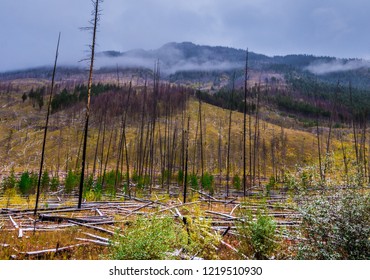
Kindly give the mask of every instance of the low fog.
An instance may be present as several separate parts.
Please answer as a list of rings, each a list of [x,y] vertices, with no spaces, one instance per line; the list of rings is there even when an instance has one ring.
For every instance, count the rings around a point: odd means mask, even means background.
[[[350,60],[336,59],[329,62],[322,62],[318,61],[313,63],[305,68],[307,70],[314,74],[319,75],[323,75],[336,72],[341,72],[346,71],[357,70],[363,68],[369,68],[370,66],[370,61],[357,59]]]
[[[187,44],[189,48],[183,49],[184,45],[179,46],[178,44],[170,43],[156,50],[144,51],[146,50],[134,50],[123,53],[111,52],[107,52],[101,53],[97,56],[96,63],[97,68],[106,67],[114,67],[118,66],[123,68],[138,67],[153,69],[156,61],[160,62],[161,73],[165,75],[169,75],[179,71],[219,71],[235,69],[243,67],[243,61],[226,57],[220,58],[215,52],[204,50],[199,51],[194,45]]]

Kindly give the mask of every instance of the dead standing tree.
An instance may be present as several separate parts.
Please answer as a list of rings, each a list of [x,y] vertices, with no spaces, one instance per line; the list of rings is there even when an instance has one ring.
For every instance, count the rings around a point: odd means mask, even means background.
[[[247,118],[246,120],[247,114],[247,105],[248,85],[248,48],[246,51],[245,76],[244,83],[244,106],[243,133],[243,192],[244,198],[246,195],[246,178],[247,180],[246,171],[246,160],[247,156],[246,151],[246,130]]]
[[[232,116],[232,112],[234,99],[235,81],[235,72],[233,73],[232,84],[232,88],[230,96],[229,105],[229,111],[228,130],[227,150],[226,168],[227,170],[226,179],[226,197],[230,196],[229,195],[229,191],[230,171],[230,158],[231,140],[231,136]]]
[[[37,214],[38,204],[40,192],[41,179],[43,170],[44,157],[45,151],[46,139],[48,127],[50,113],[51,111],[51,103],[53,95],[54,86],[55,80],[55,76],[57,64],[59,48],[60,39],[61,33],[59,33],[57,47],[55,56],[54,69],[53,67],[52,82],[50,92],[50,94],[47,111],[46,122],[44,130],[44,134],[43,141],[41,157],[40,169],[39,172],[37,189],[36,196],[36,200],[35,204],[34,215],[36,215]]]
[[[86,160],[87,141],[88,129],[90,113],[90,104],[92,84],[93,73],[95,56],[95,52],[96,34],[100,11],[99,8],[99,4],[103,0],[96,0],[92,2],[94,6],[93,16],[94,16],[92,23],[93,27],[83,28],[87,30],[92,30],[92,45],[90,46],[91,50],[90,63],[88,86],[87,98],[86,109],[85,123],[84,134],[83,146],[82,163],[80,183],[79,189],[78,208],[81,208],[82,200],[83,189]]]

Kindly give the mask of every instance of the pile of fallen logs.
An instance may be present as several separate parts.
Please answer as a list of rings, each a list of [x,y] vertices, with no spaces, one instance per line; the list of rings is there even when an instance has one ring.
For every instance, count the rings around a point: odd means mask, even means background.
[[[109,246],[114,235],[119,234],[122,224],[129,224],[138,215],[156,215],[171,216],[182,220],[184,215],[182,208],[188,209],[197,204],[203,211],[204,219],[208,219],[213,230],[223,236],[228,234],[236,235],[236,221],[242,221],[243,217],[238,216],[238,209],[246,208],[255,214],[264,205],[269,215],[273,217],[279,227],[292,227],[299,226],[301,222],[299,213],[293,209],[270,203],[266,206],[263,202],[243,203],[237,198],[230,198],[214,197],[201,191],[193,190],[199,193],[199,200],[183,203],[178,198],[167,201],[160,199],[155,200],[127,197],[122,201],[112,201],[84,202],[81,209],[64,205],[61,201],[53,207],[40,208],[36,217],[31,209],[14,209],[6,208],[0,209],[0,233],[6,231],[16,231],[18,238],[22,238],[28,232],[39,232],[60,231],[70,227],[77,227],[93,230],[94,234],[87,232],[80,232],[83,236],[75,238],[79,243],[61,247],[49,248],[41,250],[17,253],[31,257],[68,250],[81,246],[87,246],[91,244],[103,246]],[[238,250],[224,241],[220,242],[233,251]],[[1,247],[8,247],[10,244],[0,244]]]

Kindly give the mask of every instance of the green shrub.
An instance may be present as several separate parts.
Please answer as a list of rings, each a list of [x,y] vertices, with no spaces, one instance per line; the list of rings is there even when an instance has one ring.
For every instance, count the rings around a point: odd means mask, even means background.
[[[80,177],[78,173],[71,170],[69,170],[67,176],[65,180],[65,191],[66,193],[70,193],[74,190],[79,186]]]
[[[179,185],[182,185],[183,183],[184,177],[184,173],[182,169],[181,168],[178,172],[177,177],[177,181]]]
[[[14,170],[15,169],[12,169],[10,175],[4,178],[1,184],[1,186],[4,192],[5,192],[10,189],[14,189],[16,185],[17,182],[15,177]]]
[[[266,214],[259,212],[257,214],[256,219],[254,219],[251,213],[247,211],[242,211],[242,216],[243,220],[237,223],[237,230],[239,234],[240,247],[239,251],[249,258],[258,259],[260,260],[265,259],[270,259],[276,251],[278,246],[276,230],[276,223],[271,217]]]
[[[267,186],[265,186],[266,188],[266,194],[269,195],[271,190],[271,189],[275,188],[277,184],[276,181],[275,177],[273,176],[272,175],[269,179],[269,183],[265,185]]]
[[[45,170],[42,175],[41,180],[41,192],[47,192],[49,189],[50,182],[50,178],[47,170]]]
[[[167,169],[166,168],[163,172],[162,177],[162,182],[164,182],[168,180],[171,180],[172,176],[170,171]]]
[[[210,219],[199,218],[205,215],[199,210],[195,214],[193,218],[187,217],[186,221],[187,238],[187,242],[183,244],[184,252],[190,257],[199,257],[208,260],[215,260],[219,258],[218,253],[218,248],[220,244],[221,236],[213,231],[211,226],[212,226]]]
[[[352,260],[359,259],[370,259],[370,194],[363,195],[356,193],[348,193],[340,192],[329,198],[325,197],[320,197],[311,202],[304,204],[300,210],[303,216],[302,233],[306,240],[300,243],[298,257],[300,259],[348,259]]]
[[[240,177],[236,174],[233,178],[232,182],[233,186],[236,190],[240,190],[241,188],[241,181]]]
[[[37,188],[38,180],[38,173],[31,172],[30,174],[31,188],[31,193],[35,193]]]
[[[93,175],[91,173],[91,176],[90,174],[86,180],[84,180],[84,189],[85,191],[89,191],[92,190],[94,183]]]
[[[18,186],[20,191],[22,195],[28,195],[31,193],[32,189],[32,182],[30,174],[28,171],[22,173],[20,178],[18,182]]]
[[[110,258],[118,260],[159,260],[170,259],[171,257],[170,253],[175,251],[176,247],[181,246],[184,235],[180,233],[183,232],[175,223],[172,217],[167,217],[163,218],[159,217],[145,218],[140,217],[132,223],[133,224],[126,228],[122,236],[116,236],[112,244]]]
[[[142,189],[145,187],[143,186],[148,186],[150,183],[150,176],[148,175],[143,175],[145,176],[138,175],[136,171],[135,170],[131,178],[133,183],[135,183],[138,189]]]
[[[208,191],[212,194],[213,194],[214,190],[214,177],[210,173],[206,172],[201,179],[201,184],[204,189]]]
[[[50,190],[53,191],[57,191],[58,186],[60,185],[59,178],[57,177],[52,177],[51,181],[50,182]]]
[[[189,178],[190,186],[194,189],[198,190],[199,186],[198,185],[198,179],[196,174],[190,174]]]

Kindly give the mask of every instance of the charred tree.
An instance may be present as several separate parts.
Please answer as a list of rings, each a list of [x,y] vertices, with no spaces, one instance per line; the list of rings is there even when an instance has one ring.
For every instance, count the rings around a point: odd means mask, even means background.
[[[43,141],[41,157],[40,168],[39,172],[37,188],[36,195],[36,200],[35,204],[34,215],[38,214],[37,213],[39,197],[40,193],[41,179],[43,171],[43,167],[45,151],[46,140],[48,128],[49,118],[51,110],[51,103],[53,95],[54,86],[55,80],[55,76],[57,64],[58,56],[59,49],[60,37],[61,34],[59,33],[57,46],[56,50],[55,59],[52,77],[52,82],[50,90],[50,93],[48,105],[46,120],[46,124],[45,124]]]
[[[188,177],[188,156],[189,142],[189,138],[190,120],[190,115],[188,118],[187,126],[187,130],[185,131],[186,137],[185,142],[186,140],[185,157],[185,167],[183,185],[183,203],[186,203],[187,193],[187,187],[188,181],[187,183]]]
[[[90,65],[88,83],[87,97],[86,108],[85,122],[84,135],[83,145],[82,158],[82,163],[80,183],[79,189],[78,206],[79,210],[81,207],[82,201],[85,170],[86,161],[87,141],[89,123],[90,113],[90,104],[92,85],[95,54],[96,38],[97,28],[99,17],[99,3],[103,0],[93,0],[94,8],[94,15],[92,31],[92,43],[91,48]],[[90,30],[92,29],[88,28]]]
[[[246,53],[245,71],[244,86],[244,109],[243,114],[244,112],[243,125],[243,192],[244,198],[246,195],[246,184],[247,178],[246,174],[247,156],[246,145],[247,145],[246,141],[247,119],[247,105],[248,85],[248,50],[247,48]]]
[[[230,160],[231,140],[231,136],[232,116],[232,106],[234,97],[235,83],[235,72],[233,73],[232,84],[232,88],[230,96],[229,105],[229,111],[228,130],[227,150],[226,169],[226,197],[230,196],[229,195],[229,191],[230,173]]]

